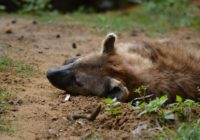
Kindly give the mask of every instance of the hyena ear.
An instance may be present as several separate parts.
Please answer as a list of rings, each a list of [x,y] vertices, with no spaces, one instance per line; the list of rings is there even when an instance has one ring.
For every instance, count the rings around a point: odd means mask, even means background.
[[[117,35],[114,33],[111,33],[107,34],[107,35],[103,42],[102,51],[103,54],[109,54],[115,51],[115,47],[114,44],[117,39]]]
[[[118,98],[116,99],[122,102],[126,102],[128,100],[129,96],[129,92],[128,90],[120,81],[113,78],[110,78],[110,82],[109,93],[106,94],[108,94],[107,97],[112,98]]]

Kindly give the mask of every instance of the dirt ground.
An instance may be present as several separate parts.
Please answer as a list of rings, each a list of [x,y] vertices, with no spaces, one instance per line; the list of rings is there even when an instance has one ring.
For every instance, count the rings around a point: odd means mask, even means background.
[[[151,123],[154,119],[148,119],[145,117],[139,118],[137,113],[132,109],[128,108],[126,104],[123,105],[124,107],[122,114],[115,117],[111,117],[105,114],[103,110],[100,113],[95,121],[90,121],[82,119],[75,121],[70,121],[66,119],[67,115],[83,113],[90,113],[98,104],[103,102],[103,98],[78,96],[71,96],[69,101],[64,101],[65,93],[51,86],[46,77],[46,71],[52,67],[61,65],[65,59],[79,55],[84,55],[90,52],[98,51],[100,50],[101,42],[105,35],[105,33],[95,33],[90,27],[77,25],[64,25],[46,24],[25,19],[17,19],[1,17],[0,20],[0,55],[7,55],[11,57],[15,60],[19,60],[32,65],[37,69],[38,73],[28,77],[21,77],[10,73],[0,72],[0,86],[7,89],[11,95],[13,99],[20,99],[24,102],[19,105],[15,105],[12,109],[5,114],[6,119],[10,121],[10,128],[14,131],[11,133],[4,133],[0,134],[0,140],[46,140],[44,139],[74,140],[90,138],[93,139],[117,139],[122,140],[133,139],[135,138],[134,131],[137,127],[145,123],[152,128]],[[132,37],[131,32],[125,32],[119,33],[119,38],[118,42],[124,43],[136,40],[169,44],[195,46],[200,46],[200,33],[185,29],[168,34],[162,35],[162,37],[153,38],[144,36],[144,32]],[[77,48],[72,47],[72,43],[76,43]],[[154,132],[156,128],[149,130]]]

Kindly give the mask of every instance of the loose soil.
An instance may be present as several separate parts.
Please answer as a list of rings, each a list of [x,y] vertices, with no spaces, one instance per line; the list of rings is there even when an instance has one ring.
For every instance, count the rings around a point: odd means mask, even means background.
[[[138,113],[127,106],[127,104],[123,104],[123,113],[115,117],[112,117],[108,115],[102,110],[95,121],[90,121],[83,119],[75,121],[70,121],[66,119],[67,115],[86,113],[91,113],[96,106],[103,103],[103,99],[97,97],[71,96],[69,101],[64,101],[65,95],[66,93],[51,86],[46,77],[46,72],[49,68],[61,65],[65,59],[79,55],[84,55],[88,53],[100,50],[101,42],[105,35],[105,33],[94,32],[94,30],[90,27],[79,25],[64,25],[48,24],[37,22],[31,20],[6,17],[0,17],[0,55],[7,55],[15,60],[19,60],[29,64],[33,65],[37,72],[30,76],[20,76],[10,72],[0,72],[0,88],[5,89],[11,94],[12,100],[17,100],[21,99],[23,103],[14,105],[5,115],[5,119],[9,121],[9,126],[12,131],[11,133],[0,133],[0,140],[44,140],[46,139],[57,140],[55,139],[64,140],[93,139],[120,139],[118,140],[134,139],[135,137],[133,130],[146,123],[148,128],[153,128],[140,136],[144,138],[149,135],[147,134],[156,130],[156,126],[151,126],[155,118],[142,117],[138,117]],[[148,42],[155,42],[184,46],[183,45],[200,47],[200,33],[198,32],[185,29],[181,29],[172,33],[163,35],[156,38],[146,37],[143,32],[133,36],[131,32],[123,32],[119,33],[119,43],[125,43],[130,42],[134,40],[138,40]],[[72,47],[74,42],[77,46],[77,48]]]

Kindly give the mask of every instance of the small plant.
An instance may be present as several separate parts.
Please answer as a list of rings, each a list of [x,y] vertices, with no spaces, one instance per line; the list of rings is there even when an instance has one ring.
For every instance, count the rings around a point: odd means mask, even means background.
[[[168,110],[170,110],[170,112],[175,114],[175,113],[180,117],[185,120],[191,122],[192,118],[192,109],[196,109],[200,107],[200,104],[192,100],[188,99],[187,98],[184,102],[183,100],[180,96],[176,96],[176,103],[171,104],[168,106]]]
[[[105,105],[105,109],[106,113],[108,113],[110,115],[115,116],[122,113],[122,108],[121,110],[120,102],[118,102],[116,98],[112,99],[110,98],[106,98],[104,101]]]
[[[0,58],[0,73],[1,71],[6,72],[12,72],[16,73],[20,75],[24,75],[27,76],[33,74],[34,74],[35,71],[32,65],[23,63],[20,61],[15,61],[11,58],[7,56],[3,56],[1,57]]]
[[[50,0],[22,0],[22,4],[23,2],[24,4],[22,11],[24,13],[29,13],[33,12],[38,13],[48,9],[51,7],[50,2]]]
[[[138,102],[133,108],[138,110],[140,111],[139,116],[141,116],[145,114],[150,114],[155,113],[158,115],[159,119],[164,120],[175,120],[175,116],[177,115],[182,118],[183,118],[188,121],[191,121],[191,110],[196,108],[200,107],[200,105],[192,100],[188,99],[187,99],[183,101],[182,97],[178,96],[176,96],[176,102],[168,105],[164,105],[168,99],[166,95],[159,98],[158,97],[155,99],[147,103],[148,102]]]
[[[176,136],[172,139],[177,140],[198,140],[200,137],[200,123],[196,122],[194,122],[189,124],[187,123],[182,123],[178,129],[177,128]]]
[[[8,103],[7,102],[8,100],[8,96],[5,91],[1,90],[0,91],[0,114],[5,112],[8,108]]]
[[[168,100],[167,96],[163,96],[159,98],[157,98],[147,103],[148,102],[141,102],[132,108],[139,110],[139,116],[141,117],[146,114],[150,115],[154,115],[154,119],[157,126],[158,125],[160,129],[159,131],[155,133],[156,137],[158,137],[158,139],[163,139],[184,140],[191,139],[197,140],[200,136],[200,117],[193,113],[193,109],[198,111],[200,107],[200,104],[194,101],[189,99],[183,100],[183,98],[177,95],[176,98],[176,102],[171,104],[165,105],[166,101]],[[172,126],[170,122],[174,122],[174,125]],[[179,126],[181,127],[176,127]]]
[[[143,85],[134,90],[135,93],[139,94],[140,97],[145,96],[145,95],[147,88],[147,87]]]
[[[138,94],[135,96],[140,96],[132,100],[129,104],[134,106],[136,109],[142,107],[140,106],[144,106],[146,103],[151,97],[152,96],[154,95],[146,95],[147,87],[143,85],[137,88],[133,91],[133,94]]]
[[[8,100],[8,96],[5,91],[1,90],[0,91],[0,132],[4,132],[9,130],[6,126],[6,122],[5,121],[1,116],[2,113],[6,112],[9,108]]]
[[[132,105],[135,101],[137,105],[138,104],[139,104],[140,101],[145,102],[146,102],[146,100],[150,98],[152,95],[146,95],[147,87],[143,85],[137,88],[133,91],[133,94],[138,94],[139,97],[134,99],[132,102]]]
[[[17,0],[13,0],[15,1],[17,5],[21,6],[22,9],[21,10],[22,13],[40,13],[44,12],[44,11],[49,9],[51,8],[50,1],[51,0],[19,0],[21,1]]]
[[[163,140],[169,140],[167,139],[172,140],[199,140],[200,134],[200,124],[198,120],[196,122],[196,120],[192,122],[187,123],[189,122],[184,122],[177,125],[173,129],[168,127],[164,127],[164,131],[156,132],[155,135],[156,139]]]
[[[0,133],[3,132],[7,132],[11,130],[6,126],[7,124],[5,120],[0,118]]]
[[[13,65],[13,60],[9,57],[5,56],[1,56],[3,57],[0,57],[0,71],[5,71],[10,69]]]
[[[138,115],[140,116],[144,114],[151,113],[157,113],[162,116],[163,116],[165,112],[162,107],[163,107],[164,104],[168,99],[166,95],[164,96],[163,96],[159,98],[157,98],[153,100],[148,103],[144,103],[139,106],[145,111],[143,111]]]

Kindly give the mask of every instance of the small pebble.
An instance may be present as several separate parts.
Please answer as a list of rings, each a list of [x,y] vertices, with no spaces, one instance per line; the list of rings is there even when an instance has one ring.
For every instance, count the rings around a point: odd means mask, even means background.
[[[59,118],[55,117],[50,120],[54,121],[57,121],[58,119]]]
[[[43,54],[43,51],[39,50],[41,51],[38,51],[39,54]]]
[[[41,47],[37,45],[33,45],[32,48],[36,48],[37,49]]]
[[[77,46],[75,42],[73,43],[72,44],[72,48],[75,49],[77,48]]]
[[[23,100],[21,99],[19,99],[15,101],[15,104],[22,105],[23,104]]]
[[[55,130],[50,128],[49,130],[48,128],[48,132],[51,134],[55,134],[56,133]]]
[[[70,99],[70,94],[67,94],[64,100],[65,101],[69,101]]]
[[[62,35],[58,34],[57,33],[56,38],[60,38],[61,36]]]
[[[76,54],[77,57],[82,55],[80,54]]]
[[[11,23],[14,24],[18,21],[15,20],[12,20]]]
[[[10,100],[8,103],[12,105],[22,105],[23,104],[23,100],[22,99],[19,99],[15,100]]]
[[[190,36],[186,36],[186,39],[189,40],[192,38]]]
[[[20,111],[16,108],[14,108],[12,109],[10,110],[14,112]]]
[[[13,46],[9,44],[5,46],[11,48]]]
[[[24,49],[20,48],[19,51],[24,51]]]
[[[16,39],[21,40],[25,39],[24,38],[24,36],[22,35]]]
[[[6,32],[4,33],[8,34],[12,34],[14,32],[10,29],[8,29],[4,31]]]
[[[35,21],[32,21],[32,24],[35,25],[37,24],[37,21],[33,20]]]

